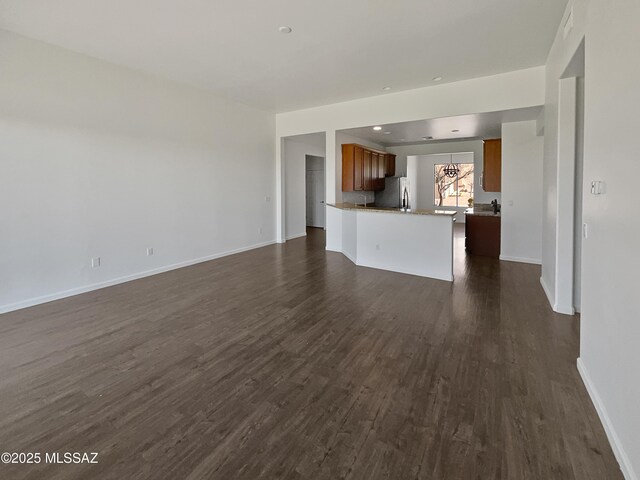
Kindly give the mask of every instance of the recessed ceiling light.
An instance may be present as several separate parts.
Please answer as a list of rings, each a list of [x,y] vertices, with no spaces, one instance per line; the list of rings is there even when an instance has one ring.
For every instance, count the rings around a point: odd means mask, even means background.
[[[375,126],[374,125],[373,130],[378,131],[382,130],[382,127],[380,126]]]
[[[426,136],[421,138],[424,140],[431,140],[434,138],[431,136]]]
[[[385,135],[389,135],[392,133],[389,131],[385,131],[384,133]]]
[[[278,28],[278,31],[283,34],[288,34],[292,32],[292,28],[288,26],[282,26]]]
[[[405,139],[403,138],[401,138],[400,141],[405,141]]]
[[[438,82],[442,80],[444,78],[440,76],[437,76],[433,78],[433,81]]]
[[[456,133],[460,131],[459,129],[455,129],[451,130],[452,133]]]
[[[384,91],[389,91],[393,88],[390,86],[386,86],[381,89]]]

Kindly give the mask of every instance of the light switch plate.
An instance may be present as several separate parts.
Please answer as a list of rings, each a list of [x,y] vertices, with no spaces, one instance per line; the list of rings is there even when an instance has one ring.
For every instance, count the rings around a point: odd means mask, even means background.
[[[600,181],[592,181],[591,184],[590,193],[594,195],[600,195],[605,193],[605,186],[604,182]]]

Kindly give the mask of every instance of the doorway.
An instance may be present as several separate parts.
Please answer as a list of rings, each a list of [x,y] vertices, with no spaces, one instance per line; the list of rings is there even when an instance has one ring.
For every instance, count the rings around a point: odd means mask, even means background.
[[[325,158],[311,155],[305,155],[305,161],[306,183],[306,227],[325,228]]]
[[[326,178],[326,137],[324,132],[287,137],[281,139],[281,177],[282,181],[280,202],[279,235],[276,239],[281,243],[307,235],[308,224],[324,228],[325,222],[324,202],[327,188],[325,184]],[[314,173],[307,174],[307,169]]]

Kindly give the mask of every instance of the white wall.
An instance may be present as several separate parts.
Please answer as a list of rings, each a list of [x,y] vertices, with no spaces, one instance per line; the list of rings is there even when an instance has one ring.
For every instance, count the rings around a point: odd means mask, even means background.
[[[323,132],[309,135],[291,137],[284,139],[283,151],[285,175],[285,222],[286,240],[306,235],[306,172],[306,155],[325,157],[325,140]]]
[[[640,3],[636,0],[590,0],[588,9],[586,35],[585,82],[585,124],[583,217],[589,228],[589,237],[582,242],[581,366],[591,382],[592,394],[604,414],[628,479],[640,477],[640,305],[637,300],[640,266],[640,222],[629,214],[629,207],[638,204],[637,182],[640,177],[640,156],[638,148],[638,113],[640,109],[640,56],[637,49],[640,44]],[[606,194],[598,196],[590,195],[588,186],[592,180],[605,181]]]
[[[355,203],[360,203],[364,202],[365,198],[367,203],[373,203],[375,200],[375,191],[342,192],[342,144],[348,144],[352,143],[359,144],[377,150],[386,151],[385,147],[368,140],[357,137],[341,132],[335,132],[335,149],[336,169],[335,173],[336,191],[336,202]]]
[[[0,31],[0,226],[0,311],[5,311],[181,264],[275,241],[275,216],[274,199],[275,195],[274,148],[275,121],[274,115],[219,99],[202,92],[6,32]],[[90,258],[100,256],[102,265],[91,269]],[[154,247],[155,255],[146,257],[146,247]]]
[[[406,173],[407,157],[415,155],[425,155],[445,153],[466,152],[473,152],[475,165],[474,174],[474,183],[476,190],[474,194],[475,203],[488,203],[497,198],[501,203],[501,193],[497,192],[485,192],[479,187],[483,166],[483,142],[480,140],[467,140],[469,141],[445,142],[434,142],[426,144],[388,147],[386,151],[396,154],[397,176]]]
[[[414,156],[407,157],[407,171],[412,173],[408,176],[411,188],[410,205],[415,209],[434,209],[435,205],[435,165],[442,163],[474,163],[474,156],[473,152],[457,152],[449,154],[437,154]],[[464,206],[458,207],[436,207],[446,210],[457,211],[456,220],[459,224],[465,222],[464,210],[470,207],[466,204]],[[474,177],[475,175],[475,164],[474,166]]]
[[[322,131],[335,130],[427,119],[506,110],[526,107],[541,106],[544,102],[544,67],[536,67],[528,69],[434,86],[392,93],[290,112],[276,114],[276,127],[278,136],[288,136]]]
[[[561,169],[558,163],[558,126],[559,80],[584,37],[586,47],[585,68],[583,220],[588,226],[589,235],[582,243],[582,284],[580,328],[581,344],[578,367],[601,418],[626,479],[637,479],[640,471],[640,348],[640,305],[636,300],[640,259],[637,248],[640,243],[640,223],[629,215],[629,207],[638,204],[636,186],[640,173],[637,140],[637,113],[640,109],[640,56],[636,53],[640,41],[640,3],[636,0],[572,0],[568,6],[574,12],[574,28],[565,39],[559,30],[547,63],[547,94],[545,126],[543,274],[544,281],[553,283],[556,266],[557,176]],[[588,193],[591,180],[605,181],[605,194],[596,196]]]
[[[542,175],[544,139],[536,134],[536,120],[502,124],[502,195],[503,201],[501,213],[501,259],[506,260],[540,264],[542,247]]]

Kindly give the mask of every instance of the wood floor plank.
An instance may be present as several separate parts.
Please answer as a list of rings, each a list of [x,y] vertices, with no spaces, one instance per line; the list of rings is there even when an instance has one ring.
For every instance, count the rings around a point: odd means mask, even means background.
[[[0,465],[0,479],[337,479],[619,479],[623,478],[575,366],[579,345],[579,319],[552,313],[539,284],[540,268],[534,266],[465,255],[461,230],[456,231],[455,283],[446,282],[358,267],[340,254],[324,251],[324,232],[313,228],[306,237],[0,316],[0,450],[12,452],[99,452],[98,465]]]

